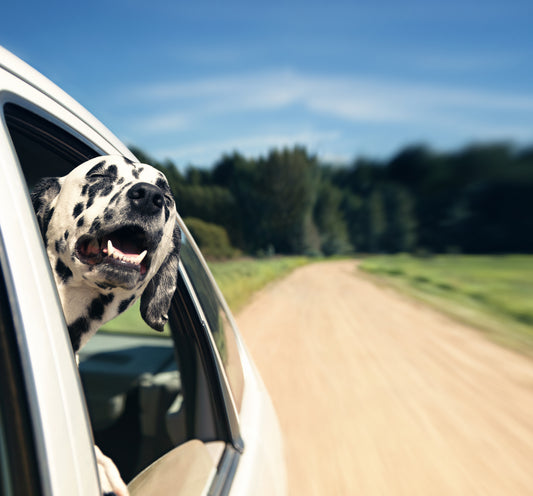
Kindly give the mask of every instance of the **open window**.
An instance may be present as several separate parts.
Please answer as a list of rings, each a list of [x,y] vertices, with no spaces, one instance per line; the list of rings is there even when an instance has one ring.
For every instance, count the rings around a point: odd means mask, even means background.
[[[134,483],[134,487],[143,487],[143,495],[148,494],[146,484],[157,490],[156,481],[172,481],[181,469],[180,480],[185,483],[188,479],[182,472],[201,474],[206,485],[211,484],[211,495],[226,491],[236,467],[242,448],[236,410],[241,401],[243,382],[234,337],[224,337],[229,327],[226,315],[216,303],[216,297],[190,243],[184,237],[179,282],[170,313],[170,322],[163,336],[145,326],[136,307],[98,333],[81,351],[79,368],[96,444],[115,462],[126,483],[148,468]],[[8,102],[3,109],[6,124],[29,189],[42,177],[64,175],[82,162],[105,153],[118,153],[113,150],[102,150],[92,145],[81,133],[42,116],[42,112]],[[165,472],[173,466],[174,476]]]

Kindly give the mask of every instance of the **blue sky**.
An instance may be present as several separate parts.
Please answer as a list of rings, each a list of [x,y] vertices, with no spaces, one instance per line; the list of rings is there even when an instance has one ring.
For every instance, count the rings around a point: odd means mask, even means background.
[[[299,0],[258,2],[235,0],[220,1],[98,0],[91,2],[12,2],[2,7],[1,44],[46,75],[84,105],[126,143],[138,146],[159,159],[170,158],[179,166],[212,166],[221,155],[236,150],[247,156],[265,155],[272,147],[303,145],[322,159],[349,163],[358,156],[388,158],[408,144],[424,143],[438,150],[456,149],[474,141],[511,140],[518,144],[533,144],[533,2],[508,0],[388,1]]]

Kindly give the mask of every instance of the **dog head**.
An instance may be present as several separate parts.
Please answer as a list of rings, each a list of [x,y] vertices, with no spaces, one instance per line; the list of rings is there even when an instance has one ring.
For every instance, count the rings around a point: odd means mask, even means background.
[[[129,307],[137,298],[141,297],[141,313],[145,321],[154,329],[161,330],[166,322],[171,299],[176,287],[181,234],[176,221],[177,215],[173,198],[165,176],[151,166],[133,162],[121,156],[97,157],[82,164],[62,178],[44,178],[32,190],[32,201],[51,263],[74,349],[78,350],[100,326]]]

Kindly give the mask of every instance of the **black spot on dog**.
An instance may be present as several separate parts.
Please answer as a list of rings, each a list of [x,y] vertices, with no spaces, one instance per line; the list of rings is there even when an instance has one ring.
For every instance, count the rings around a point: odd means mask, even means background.
[[[69,235],[69,231],[67,229],[64,234],[64,237],[65,241],[68,240]]]
[[[103,160],[99,162],[94,166],[87,172],[85,177],[88,179],[94,174],[100,173],[106,163],[105,160]]]
[[[110,203],[115,203],[118,199],[120,197],[121,191],[118,192],[114,195],[113,196],[110,200]]]
[[[97,298],[93,299],[89,307],[89,318],[92,320],[101,320],[103,316],[104,312],[106,306],[113,301],[114,295],[111,293],[106,295],[101,295]]]
[[[116,165],[111,165],[107,168],[106,173],[106,174],[110,180],[114,182],[117,180],[118,174],[118,169]]]
[[[73,210],[72,216],[75,218],[76,218],[82,213],[84,208],[83,203],[80,202],[76,204]]]
[[[93,233],[96,232],[100,231],[102,225],[101,221],[99,217],[96,217],[90,227],[89,232]]]
[[[124,176],[123,178],[122,176],[117,183],[117,185],[118,185],[122,184],[125,180]]]
[[[100,192],[100,196],[104,197],[105,196],[109,195],[113,190],[114,188],[113,184],[107,184]]]
[[[165,213],[165,222],[169,220],[168,219],[170,215],[170,211],[167,205],[166,204],[164,209]]]
[[[170,192],[170,189],[167,182],[164,178],[158,178],[156,181],[156,186],[166,192]]]
[[[133,176],[137,179],[139,179],[140,173],[140,171],[136,168],[134,168],[132,172]]]
[[[58,259],[55,267],[55,271],[56,273],[62,281],[64,283],[66,283],[72,276],[73,275],[71,270],[60,260],[62,259]]]
[[[89,329],[89,320],[85,317],[78,317],[72,324],[68,325],[68,329],[71,342],[74,352],[78,351],[80,346],[81,340],[82,335],[86,333]]]
[[[120,302],[118,310],[120,314],[127,310],[129,306],[135,298],[135,295],[132,295],[131,297]]]
[[[60,239],[55,241],[55,250],[58,254],[60,253],[65,253],[66,243],[64,239]]]
[[[77,222],[76,224],[78,228],[82,227],[84,224],[84,218],[82,215]]]
[[[104,220],[105,222],[109,222],[113,219],[114,215],[114,212],[111,210],[107,208],[104,211]]]
[[[46,242],[48,238],[47,238],[46,234],[47,234],[49,224],[54,213],[54,209],[53,207],[51,208],[46,210],[46,211],[43,216],[42,223],[41,231],[45,241]]]
[[[84,196],[86,195],[89,187],[89,185],[87,182],[83,187],[81,191],[81,195]]]

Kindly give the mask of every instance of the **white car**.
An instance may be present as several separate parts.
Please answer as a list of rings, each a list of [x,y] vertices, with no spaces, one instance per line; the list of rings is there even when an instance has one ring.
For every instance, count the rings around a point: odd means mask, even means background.
[[[93,447],[94,443],[115,462],[133,495],[284,495],[288,491],[280,429],[271,401],[240,336],[231,315],[201,255],[180,218],[183,235],[179,281],[170,312],[170,323],[166,336],[99,332],[82,350],[77,368],[50,268],[29,197],[32,186],[42,176],[63,176],[77,165],[95,156],[117,153],[136,160],[129,150],[86,110],[46,78],[0,46],[0,495],[101,495]]]

